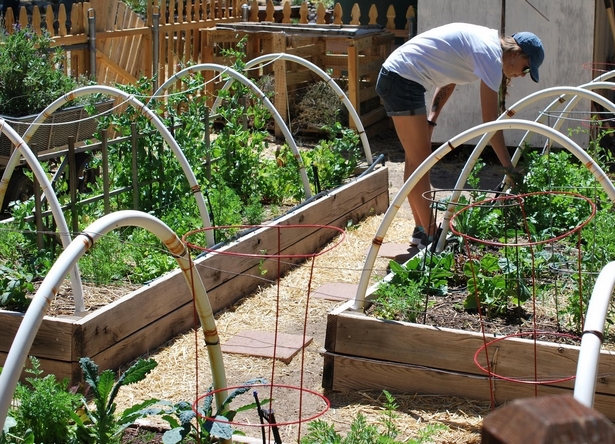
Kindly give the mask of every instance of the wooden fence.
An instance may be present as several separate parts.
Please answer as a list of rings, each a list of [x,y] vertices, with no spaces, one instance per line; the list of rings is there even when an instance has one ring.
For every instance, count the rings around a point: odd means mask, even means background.
[[[155,78],[155,86],[164,82],[186,66],[212,61],[213,47],[217,45],[210,31],[220,26],[241,22],[283,23],[286,41],[277,48],[278,52],[296,47],[297,41],[292,35],[294,27],[315,23],[322,32],[318,39],[326,40],[328,34],[340,41],[339,29],[345,27],[360,28],[361,8],[356,4],[352,7],[350,24],[342,23],[343,10],[339,3],[330,11],[320,3],[315,11],[310,11],[306,2],[293,8],[288,0],[281,6],[276,6],[269,0],[263,7],[255,0],[179,0],[171,2],[152,0],[148,6],[145,19],[140,17],[119,0],[92,0],[88,2],[74,3],[69,17],[62,3],[55,9],[48,5],[43,15],[35,7],[30,16],[23,6],[16,19],[8,9],[3,25],[10,33],[15,23],[31,25],[36,32],[48,31],[52,37],[54,46],[63,47],[69,56],[69,62],[65,68],[72,76],[89,75],[94,72],[97,83],[108,85],[135,83],[140,76]],[[386,25],[382,31],[396,37],[407,38],[414,30],[414,7],[409,7],[406,13],[404,29],[395,29],[395,8],[391,5],[387,10]],[[383,55],[381,50],[378,59],[369,58],[370,70],[364,73],[371,83]],[[374,3],[369,10],[369,27],[382,20],[378,16],[377,8]],[[358,109],[362,102],[357,93],[352,99],[353,105]],[[357,78],[350,83],[358,91],[361,80],[357,70]],[[347,55],[349,50],[338,45],[337,55]],[[340,45],[352,46],[352,39],[348,39]],[[326,60],[326,56],[314,59]],[[384,49],[390,51],[390,45]],[[369,98],[374,98],[370,91]]]

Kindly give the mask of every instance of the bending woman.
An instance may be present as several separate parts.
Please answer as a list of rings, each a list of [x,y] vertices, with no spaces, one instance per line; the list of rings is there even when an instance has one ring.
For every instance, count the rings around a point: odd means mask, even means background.
[[[480,80],[480,99],[483,122],[495,120],[499,116],[498,105],[498,93],[502,79],[506,82],[515,77],[523,77],[529,73],[533,81],[539,82],[539,68],[545,58],[541,40],[534,33],[522,32],[502,38],[496,30],[477,25],[462,23],[452,23],[429,30],[416,36],[395,50],[383,64],[377,80],[376,91],[380,97],[387,113],[392,119],[397,133],[405,152],[404,181],[408,178],[431,153],[431,137],[442,108],[452,94],[456,84],[465,84]],[[422,195],[431,189],[430,175],[426,174],[408,195],[415,223],[411,244],[425,246],[430,243],[436,231],[436,223],[430,207],[430,202]],[[497,131],[490,142],[501,164],[507,169],[512,167],[511,159],[502,132]],[[429,113],[426,108],[425,91],[430,85],[436,88]]]

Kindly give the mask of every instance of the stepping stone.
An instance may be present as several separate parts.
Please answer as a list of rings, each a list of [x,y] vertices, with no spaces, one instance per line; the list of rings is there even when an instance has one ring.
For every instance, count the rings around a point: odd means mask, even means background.
[[[234,336],[221,346],[222,351],[226,353],[237,354],[259,357],[269,358],[273,358],[275,353],[275,358],[283,362],[288,364],[301,348],[311,344],[312,337],[294,334],[280,333],[277,334],[277,342],[274,350],[274,344],[276,337],[275,333],[270,332],[254,331],[243,331]]]
[[[358,284],[342,283],[327,283],[310,292],[310,297],[336,301],[345,301],[354,299],[356,295]]]
[[[417,254],[419,250],[416,246],[412,246],[408,243],[403,244],[399,243],[384,243],[379,249],[378,256],[395,260],[397,262],[404,262],[408,260]]]

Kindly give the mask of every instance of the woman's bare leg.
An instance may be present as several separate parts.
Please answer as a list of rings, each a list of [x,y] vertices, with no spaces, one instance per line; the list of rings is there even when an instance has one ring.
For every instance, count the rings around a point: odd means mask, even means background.
[[[392,116],[397,134],[401,142],[405,152],[405,159],[404,180],[406,180],[431,153],[431,148],[430,133],[426,115],[418,115],[414,116]],[[408,198],[412,211],[416,226],[422,226],[428,235],[433,236],[436,228],[435,218],[433,216],[429,201],[425,199],[424,193],[431,191],[430,176],[429,171],[418,183],[409,194]]]

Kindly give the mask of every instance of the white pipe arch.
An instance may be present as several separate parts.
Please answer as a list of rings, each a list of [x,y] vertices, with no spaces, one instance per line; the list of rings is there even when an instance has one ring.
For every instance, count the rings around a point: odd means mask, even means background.
[[[582,98],[587,98],[591,99],[594,97],[585,97],[581,94],[576,93],[570,97],[570,94],[562,94],[544,109],[535,121],[546,124],[545,120],[547,120],[550,113],[554,111],[557,107],[559,105],[567,102],[563,109],[559,112],[559,115],[551,127],[559,131],[566,119],[563,116],[571,112]],[[592,82],[580,85],[577,87],[586,90],[593,91],[599,89],[612,89],[615,87],[615,83],[611,82],[600,82],[592,81]],[[521,150],[518,147],[513,156],[513,159],[517,162],[521,154]],[[520,141],[518,146],[521,146],[529,134],[527,131]],[[549,148],[549,140],[547,140],[544,147],[543,152],[546,152]],[[522,100],[516,103],[522,103]]]
[[[204,63],[195,65],[185,68],[174,75],[161,85],[151,98],[154,99],[162,97],[162,92],[166,90],[178,80],[191,73],[205,71],[217,71],[223,74],[227,74],[244,85],[250,88],[255,95],[260,99],[272,115],[275,121],[279,126],[297,161],[299,168],[299,173],[303,186],[306,199],[312,197],[312,193],[305,167],[298,148],[293,137],[276,108],[256,84],[232,68],[217,64],[211,63]]]
[[[94,222],[73,240],[64,250],[58,258],[41,284],[24,316],[8,353],[0,379],[0,424],[4,424],[20,376],[29,352],[45,314],[57,293],[68,270],[74,267],[78,260],[93,246],[96,241],[114,229],[129,226],[139,227],[148,230],[158,238],[176,258],[194,299],[200,321],[202,326],[210,362],[214,388],[221,390],[216,395],[216,404],[221,406],[225,398],[226,379],[220,342],[216,327],[212,309],[203,283],[196,267],[190,258],[190,252],[176,234],[165,224],[155,217],[143,212],[131,210],[122,210],[105,216]]]
[[[363,310],[364,302],[370,280],[370,276],[380,247],[393,219],[401,206],[406,200],[409,193],[423,176],[440,160],[453,150],[470,140],[485,134],[491,134],[500,130],[520,129],[536,132],[547,137],[551,137],[564,148],[573,154],[594,176],[602,186],[611,200],[615,203],[615,188],[605,173],[584,150],[568,137],[541,123],[516,119],[498,120],[481,124],[463,132],[452,139],[444,143],[427,158],[408,178],[396,195],[386,212],[369,249],[360,279],[354,303],[354,310]]]
[[[66,103],[79,97],[94,94],[103,94],[122,99],[140,111],[146,118],[150,120],[174,153],[182,169],[188,180],[191,190],[195,197],[204,228],[211,227],[209,216],[201,189],[191,168],[181,149],[167,128],[156,114],[132,95],[113,87],[101,85],[92,85],[76,89],[57,99],[45,108],[35,119],[25,132],[23,138],[27,143],[40,125],[56,110]],[[18,162],[22,149],[13,151],[6,168],[3,178],[9,178]],[[208,231],[206,239],[209,247],[215,244],[213,234]],[[36,175],[41,184],[45,182],[48,187],[47,192],[52,191],[47,179]],[[57,223],[61,211],[52,207],[49,203]],[[27,158],[30,167],[34,170],[36,166]],[[25,146],[23,150],[31,152],[29,147]],[[0,195],[0,205],[4,196]],[[45,196],[50,200],[49,194]]]
[[[555,106],[564,101],[565,94],[569,94],[574,95],[573,100],[577,97],[590,99],[601,105],[615,114],[615,104],[602,96],[590,90],[593,89],[601,89],[614,87],[611,82],[597,82],[584,85],[577,87],[555,87],[542,90],[529,95],[512,105],[509,110],[499,116],[496,121],[503,121],[512,117],[519,111],[537,101],[550,96],[557,95],[558,99],[552,102],[549,107]],[[479,140],[469,157],[459,176],[450,199],[451,204],[448,206],[443,218],[442,227],[442,233],[438,241],[436,250],[441,251],[444,247],[448,230],[448,224],[452,215],[462,189],[465,185],[471,172],[495,131],[494,132],[486,134]],[[514,153],[512,157],[512,164],[516,165],[523,151],[519,148]],[[544,114],[541,113],[534,122],[544,124],[540,120]],[[528,130],[522,140],[529,134]],[[578,103],[577,99],[574,104]]]
[[[71,234],[63,214],[61,210],[61,206],[43,169],[24,139],[9,125],[4,120],[0,119],[0,130],[12,143],[16,147],[11,156],[0,181],[0,205],[1,207],[13,171],[19,159],[19,153],[23,156],[30,167],[39,183],[43,193],[47,196],[51,210],[59,231],[60,240],[65,249],[71,241]],[[77,265],[70,271],[70,278],[75,304],[75,314],[78,315],[85,313],[82,284],[79,269]]]
[[[614,77],[615,77],[615,70],[611,70],[600,75],[593,79],[594,82],[598,82],[605,81]]]
[[[291,54],[283,53],[273,53],[260,56],[245,63],[245,69],[247,70],[267,62],[279,60],[290,61],[302,65],[318,75],[337,95],[348,111],[349,115],[356,127],[364,148],[365,157],[368,164],[373,163],[371,150],[363,124],[356,110],[344,92],[330,76],[318,66],[307,60]],[[225,90],[229,89],[232,83],[232,78],[221,88]],[[212,110],[216,110],[221,98],[218,97],[215,102]]]
[[[581,403],[588,407],[593,407],[599,360],[604,328],[611,300],[615,286],[615,262],[610,262],[600,272],[594,286],[587,310],[583,331],[577,365],[576,379],[574,386],[574,398]]]

